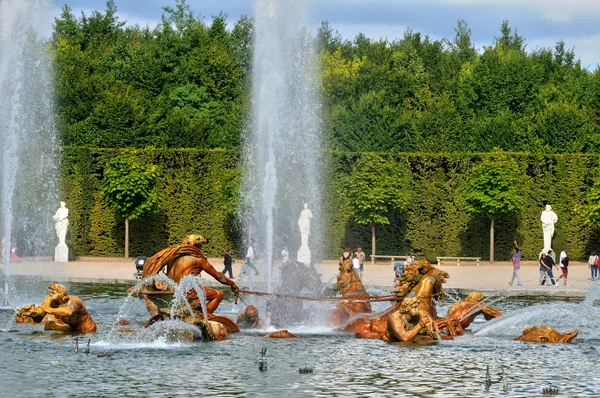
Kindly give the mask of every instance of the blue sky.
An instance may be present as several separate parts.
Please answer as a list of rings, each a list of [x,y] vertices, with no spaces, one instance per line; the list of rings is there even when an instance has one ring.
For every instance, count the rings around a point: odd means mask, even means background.
[[[567,48],[574,48],[576,55],[588,69],[594,70],[600,61],[600,0],[305,0],[310,2],[312,22],[316,31],[322,20],[327,20],[332,28],[340,33],[344,39],[352,39],[361,32],[372,38],[387,38],[391,40],[402,36],[407,27],[437,39],[454,37],[458,19],[466,20],[472,32],[472,40],[478,48],[492,43],[494,37],[498,36],[501,22],[506,19],[526,40],[527,48],[531,50],[540,47],[553,47],[557,41],[563,39]],[[163,6],[176,4],[174,0],[115,0],[120,18],[134,24],[155,26],[159,22]],[[193,11],[203,15],[209,23],[212,16],[224,11],[232,23],[242,15],[252,15],[252,0],[187,0]],[[89,13],[94,10],[105,10],[105,0],[54,0],[57,16],[63,4],[67,4],[77,12],[82,11]]]

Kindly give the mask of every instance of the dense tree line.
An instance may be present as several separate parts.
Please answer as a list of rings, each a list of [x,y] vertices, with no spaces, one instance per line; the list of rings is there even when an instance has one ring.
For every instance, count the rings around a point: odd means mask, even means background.
[[[323,124],[332,149],[344,151],[407,152],[487,152],[496,147],[504,150],[549,153],[597,152],[600,147],[599,121],[600,113],[600,69],[591,72],[583,68],[573,52],[561,41],[552,49],[544,48],[527,51],[525,41],[506,21],[491,45],[478,52],[472,43],[467,23],[459,20],[454,40],[436,40],[409,30],[397,41],[372,40],[361,34],[352,41],[342,39],[327,23],[323,23],[315,39],[320,49],[321,79],[324,100]],[[209,25],[182,0],[164,8],[161,23],[155,27],[127,26],[117,18],[114,2],[109,0],[104,11],[76,17],[67,5],[56,21],[51,43],[56,69],[61,134],[64,144],[69,146],[157,148],[179,147],[236,149],[239,145],[249,107],[252,34],[252,20],[244,16],[228,29],[225,14],[216,15]]]

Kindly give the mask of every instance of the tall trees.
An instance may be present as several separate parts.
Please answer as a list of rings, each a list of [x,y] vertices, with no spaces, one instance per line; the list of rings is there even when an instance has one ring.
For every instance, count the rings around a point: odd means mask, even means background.
[[[523,174],[514,160],[510,159],[501,151],[495,151],[493,155],[485,160],[472,171],[467,182],[460,191],[460,199],[467,212],[477,214],[485,214],[490,220],[490,263],[494,263],[494,223],[496,218],[503,214],[517,213],[522,205],[522,195],[520,189],[522,185]]]
[[[410,188],[410,176],[407,165],[399,163],[395,160],[371,153],[364,153],[354,165],[351,173],[346,184],[350,207],[353,212],[355,222],[359,224],[371,225],[372,241],[372,254],[376,254],[376,234],[375,228],[376,224],[390,224],[389,216],[392,211],[405,210],[408,203]]]

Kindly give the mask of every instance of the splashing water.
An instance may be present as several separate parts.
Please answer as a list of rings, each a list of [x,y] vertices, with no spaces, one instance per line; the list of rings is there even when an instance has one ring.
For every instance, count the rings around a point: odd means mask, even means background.
[[[41,37],[40,32],[47,32],[52,22],[51,0],[3,0],[0,4],[0,140],[1,210],[0,215],[3,246],[4,272],[10,278],[11,248],[16,244],[21,254],[35,257],[49,254],[53,233],[52,216],[54,207],[58,205],[58,163],[60,150],[54,118],[55,112],[53,89],[53,76],[46,42]],[[9,291],[7,286],[4,290],[6,302]]]
[[[253,72],[252,81],[252,117],[251,130],[246,134],[244,151],[246,168],[243,191],[244,203],[241,212],[248,238],[252,242],[258,258],[266,262],[267,274],[267,290],[272,293],[273,257],[285,246],[290,247],[291,254],[300,246],[300,235],[297,220],[305,201],[315,216],[312,221],[309,245],[312,253],[312,258],[319,258],[320,227],[319,220],[321,198],[320,189],[321,142],[320,133],[320,104],[316,81],[316,57],[310,32],[310,24],[308,12],[309,0],[255,0]]]
[[[519,336],[523,330],[534,325],[544,325],[552,327],[561,333],[575,329],[579,330],[578,339],[586,339],[598,338],[597,321],[600,316],[600,308],[595,304],[600,298],[600,283],[594,283],[590,287],[583,302],[578,303],[557,301],[525,307],[480,325],[476,325],[471,328],[478,336],[508,336],[512,337]]]

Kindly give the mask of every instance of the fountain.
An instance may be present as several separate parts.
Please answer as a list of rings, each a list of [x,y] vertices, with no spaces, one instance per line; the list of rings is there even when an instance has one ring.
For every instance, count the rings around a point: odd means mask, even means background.
[[[4,296],[5,303],[14,291],[10,289],[11,247],[13,241],[17,242],[20,252],[28,257],[37,257],[51,254],[50,247],[53,235],[52,220],[53,207],[58,203],[58,162],[60,150],[54,119],[55,111],[53,92],[53,78],[47,46],[39,32],[48,32],[51,21],[50,0],[3,0],[0,4],[0,131],[1,209],[0,213],[1,227],[0,234],[5,243],[3,252],[5,281]]]
[[[251,128],[245,136],[245,154],[246,168],[243,193],[245,206],[242,210],[246,230],[259,259],[267,266],[267,291],[272,293],[274,277],[273,273],[275,253],[279,253],[284,246],[290,247],[292,253],[300,247],[295,244],[301,241],[297,223],[297,216],[304,203],[308,203],[315,215],[311,232],[312,259],[319,258],[320,226],[320,171],[322,156],[322,143],[320,135],[320,103],[317,88],[317,76],[316,54],[310,32],[310,23],[308,11],[309,0],[254,0],[254,42],[252,88],[252,119]]]

